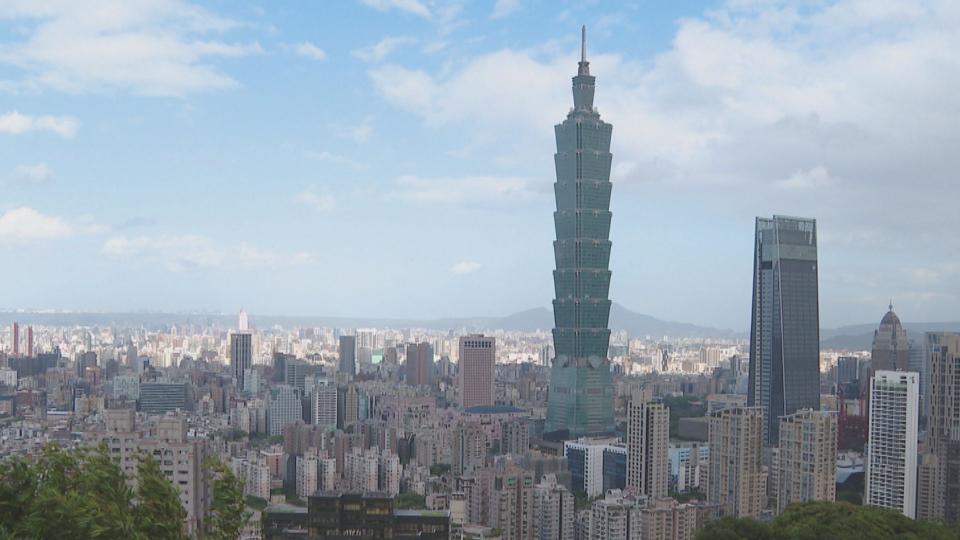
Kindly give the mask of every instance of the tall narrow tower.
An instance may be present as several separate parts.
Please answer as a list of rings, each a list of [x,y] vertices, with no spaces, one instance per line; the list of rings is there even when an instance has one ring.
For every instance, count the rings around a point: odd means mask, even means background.
[[[608,296],[611,273],[609,269],[611,213],[609,209],[611,186],[609,179],[612,156],[610,150],[612,126],[602,121],[593,106],[595,82],[586,59],[586,41],[584,27],[578,74],[573,79],[574,106],[563,122],[555,127],[557,150],[555,157],[556,180],[555,191],[557,209],[554,215],[556,238],[554,245],[556,269],[553,273],[556,297],[553,302],[555,325],[553,332],[555,356],[552,368],[545,431],[552,432],[567,429],[570,437],[611,433],[614,429],[612,404],[613,392],[607,356],[610,332],[608,322],[611,303]]]

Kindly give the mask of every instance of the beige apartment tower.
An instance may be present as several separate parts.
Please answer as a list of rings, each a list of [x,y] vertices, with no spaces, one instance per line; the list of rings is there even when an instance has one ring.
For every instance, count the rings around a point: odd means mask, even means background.
[[[496,343],[495,338],[475,334],[461,337],[459,341],[459,383],[460,403],[464,409],[477,406],[492,406],[495,402],[495,375]]]
[[[707,495],[709,503],[720,505],[721,516],[736,517],[757,517],[763,508],[764,497],[762,465],[763,407],[743,407],[726,409],[715,413],[709,417],[709,443],[710,451]]]
[[[789,504],[810,501],[834,501],[836,496],[837,430],[837,413],[816,411],[805,409],[780,419],[779,443],[776,477],[777,481],[775,495],[777,515],[781,514]]]
[[[670,471],[668,457],[669,433],[669,408],[662,403],[642,400],[637,395],[628,405],[627,438],[627,472],[626,486],[640,494],[653,498],[667,497]]]
[[[918,484],[917,518],[930,521],[941,521],[953,524],[960,522],[960,333],[928,333],[926,337],[929,354],[929,377],[930,413],[927,428],[927,441],[926,450],[920,460]]]

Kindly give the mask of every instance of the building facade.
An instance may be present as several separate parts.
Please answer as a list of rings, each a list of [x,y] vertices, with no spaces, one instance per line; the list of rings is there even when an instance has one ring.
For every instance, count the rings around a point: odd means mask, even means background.
[[[810,501],[834,501],[836,497],[837,437],[837,413],[805,409],[781,418],[780,423],[776,478],[776,514],[782,513],[789,504]]]
[[[481,335],[470,335],[459,338],[459,378],[460,402],[462,409],[477,406],[491,406],[495,404],[495,376],[496,344],[495,338]]]
[[[749,375],[748,386],[748,406],[760,406],[764,413],[764,438],[766,446],[775,446],[778,441],[779,418],[805,408],[819,410],[819,328],[817,242],[816,222],[812,219],[775,216],[756,219]]]
[[[916,518],[918,421],[919,409],[919,374],[912,372],[876,371],[871,379],[869,430],[865,461],[865,487],[864,504],[894,509],[911,518]]]
[[[242,390],[246,388],[245,381],[245,372],[252,367],[253,348],[252,333],[241,331],[230,335],[230,355],[234,378],[238,389]]]
[[[356,373],[357,364],[356,357],[356,336],[351,335],[339,336],[338,365],[338,372],[347,374],[352,378]]]
[[[954,524],[960,521],[960,333],[928,333],[926,342],[929,353],[929,385],[930,405],[927,429],[926,450],[921,458],[917,519],[940,521]]]
[[[554,215],[556,238],[554,245],[556,269],[553,276],[556,297],[553,303],[555,326],[553,333],[555,357],[551,371],[545,432],[566,431],[570,438],[613,433],[614,429],[613,406],[613,387],[607,354],[610,335],[608,324],[611,303],[608,297],[611,274],[609,269],[611,213],[609,209],[612,184],[609,179],[612,156],[610,149],[612,126],[602,121],[594,108],[595,77],[591,76],[586,58],[584,29],[581,58],[577,76],[573,78],[574,106],[564,121],[555,128],[557,151],[555,158],[556,177],[555,190],[557,210]]]
[[[406,359],[405,368],[406,384],[413,386],[425,386],[431,384],[431,378],[433,367],[433,348],[431,344],[426,342],[408,343],[406,346]]]
[[[762,438],[763,410],[758,407],[726,409],[713,414],[709,419],[709,445],[710,451],[707,493],[707,502],[719,505],[722,516],[739,517],[757,517],[764,506],[764,490],[762,474]]]
[[[654,498],[662,498],[667,496],[670,476],[668,456],[670,415],[668,408],[662,403],[641,400],[637,399],[628,403],[627,428],[627,445],[628,453],[626,486],[637,493]]]

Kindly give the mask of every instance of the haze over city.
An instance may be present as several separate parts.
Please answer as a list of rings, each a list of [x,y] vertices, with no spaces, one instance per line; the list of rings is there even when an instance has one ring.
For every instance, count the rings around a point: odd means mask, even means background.
[[[247,310],[262,314],[418,318],[507,314],[550,304],[553,125],[569,105],[570,58],[577,56],[579,24],[587,24],[600,113],[613,122],[611,298],[632,310],[664,319],[745,331],[749,328],[752,217],[777,214],[817,217],[820,228],[821,323],[826,327],[871,322],[892,297],[907,321],[953,321],[960,264],[951,253],[959,218],[954,210],[958,103],[957,8],[953,2],[837,2],[802,5],[775,2],[555,3],[505,0],[473,3],[369,0],[364,2],[239,4],[166,1],[77,3],[5,2],[0,7],[0,141],[0,240],[2,308],[125,311]]]

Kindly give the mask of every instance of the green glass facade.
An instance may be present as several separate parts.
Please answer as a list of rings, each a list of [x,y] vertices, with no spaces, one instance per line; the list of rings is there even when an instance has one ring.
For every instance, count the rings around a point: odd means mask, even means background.
[[[611,274],[609,270],[611,213],[609,207],[611,193],[610,172],[612,156],[610,149],[612,126],[602,121],[593,106],[595,79],[590,73],[584,50],[573,85],[574,107],[563,122],[555,127],[557,150],[555,157],[556,178],[555,191],[557,210],[554,214],[556,237],[554,244],[556,269],[553,273],[556,297],[553,303],[555,325],[553,336],[556,356],[552,367],[545,432],[568,429],[570,437],[605,434],[614,432],[612,381],[607,356],[610,332],[608,322],[611,303],[608,297]]]

